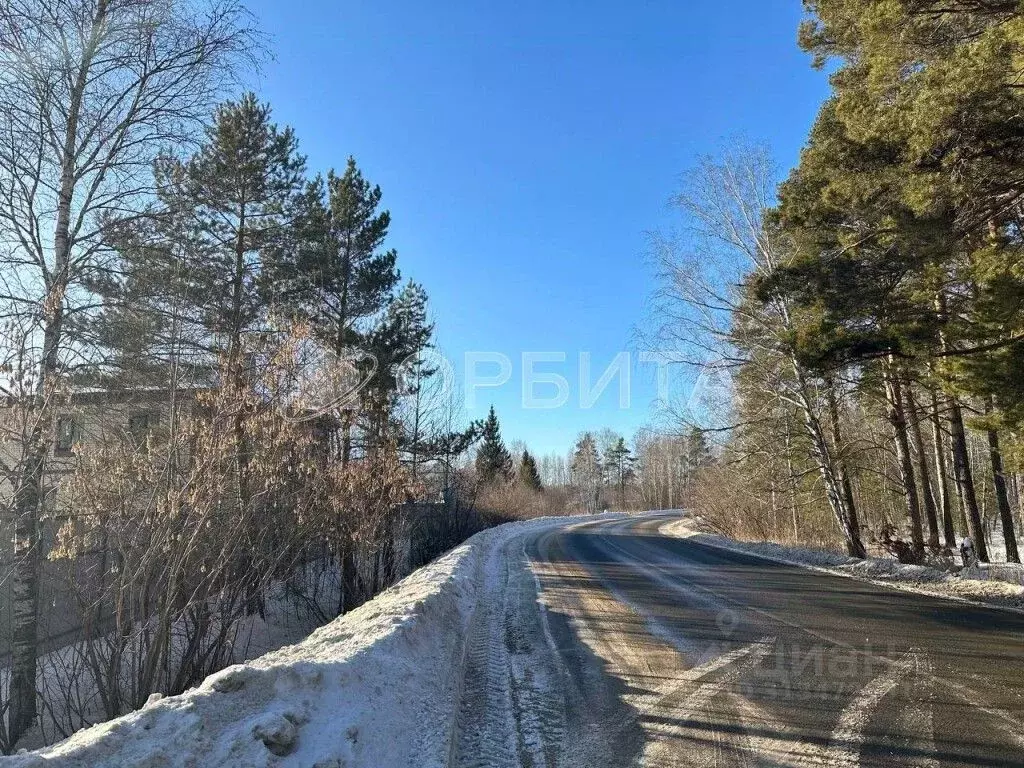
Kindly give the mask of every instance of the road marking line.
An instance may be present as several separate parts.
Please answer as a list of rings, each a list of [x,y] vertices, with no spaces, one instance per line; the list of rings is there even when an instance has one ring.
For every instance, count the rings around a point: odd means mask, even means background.
[[[788,620],[774,612],[721,593],[696,582],[683,574],[692,566],[680,568],[657,560],[644,562],[636,552],[632,552],[614,542],[616,536],[626,532],[633,519],[606,526],[594,522],[573,527],[577,530],[590,528],[601,547],[619,552],[619,562],[639,571],[653,581],[691,595],[696,592],[780,623],[800,632],[886,665],[886,671],[862,689],[856,700],[846,708],[827,747],[818,747],[813,757],[832,768],[857,765],[864,738],[863,730],[869,721],[869,715],[917,663],[920,653],[914,650],[896,660],[857,648],[843,641]],[[1022,722],[1007,711],[986,706],[980,702],[976,691],[971,687],[940,677],[927,666],[919,672],[922,678],[940,686],[980,711],[1000,721],[1001,729],[1012,736],[1017,743],[1024,746],[1024,737],[1020,732]],[[718,670],[728,664],[719,658],[688,671],[698,678],[711,674],[711,670],[697,671],[712,664]],[[684,703],[706,704],[717,690],[702,701],[701,692],[702,687],[685,698]],[[773,561],[770,557],[700,542],[700,545]],[[817,571],[829,576],[843,576],[823,569],[794,564],[811,572]],[[663,550],[654,543],[643,543],[641,547],[660,554]],[[718,690],[725,686],[726,680],[720,680]],[[878,583],[879,587],[892,588],[890,584]],[[863,721],[858,725],[858,711]],[[651,538],[660,538],[656,532]],[[995,609],[999,606],[984,606]],[[733,654],[745,649],[736,649]],[[934,714],[929,712],[929,721]]]
[[[817,631],[788,620],[774,612],[734,598],[723,595],[682,575],[677,568],[670,570],[653,563],[646,563],[639,567],[640,572],[647,571],[656,580],[670,587],[681,589],[680,582],[694,590],[700,591],[743,609],[768,618],[831,644],[875,661],[891,665],[894,660],[861,649]],[[930,671],[926,671],[921,674],[936,685],[944,687],[966,703],[1001,722],[1001,730],[1012,737],[1017,744],[1024,748],[1024,724],[1005,710],[986,706],[979,699],[978,691],[970,687],[939,676]],[[746,555],[772,562],[784,562],[765,556],[702,541],[698,545],[737,554]],[[844,576],[815,566],[807,566],[796,563],[785,563],[808,571],[830,576]],[[599,539],[622,554],[635,560],[635,556],[606,537],[599,534]],[[975,603],[957,598],[944,598],[934,595],[924,595],[959,602]],[[976,604],[986,608],[1000,609],[999,606]],[[898,587],[885,583],[876,583],[881,587]],[[657,548],[656,545],[645,544],[646,549]],[[650,570],[659,571],[664,577],[659,577]],[[871,580],[860,579],[873,584]]]
[[[690,723],[716,696],[722,693],[749,669],[761,663],[776,639],[766,636],[758,641],[734,650],[686,673],[683,680],[672,690],[655,700],[641,716],[664,709],[675,722],[653,723],[644,728],[654,737],[645,744],[641,764],[645,766],[684,765],[680,760],[680,743],[690,740],[694,727]],[[721,729],[714,729],[713,733],[719,753],[724,753],[727,746],[733,753],[742,753],[742,742],[736,743]],[[670,699],[688,684],[697,684],[698,688],[688,693],[678,704]],[[717,679],[704,682],[709,676],[731,666]],[[731,754],[729,764],[735,764],[736,754]]]
[[[696,710],[700,708],[748,669],[761,663],[775,642],[775,637],[765,637],[756,642],[727,653],[699,667],[689,670],[677,686],[662,696],[663,701],[689,683],[696,683],[700,686],[688,695],[680,704],[678,708],[684,718],[689,719]],[[702,682],[708,677],[718,671],[747,657],[746,664],[734,667],[716,680],[708,682]]]
[[[800,740],[795,735],[790,738],[779,738],[753,733],[747,724],[753,722],[759,723],[763,731],[792,732],[792,727],[787,723],[781,721],[766,709],[755,702],[739,694],[732,694],[731,698],[738,709],[746,713],[746,717],[741,717],[740,726],[747,740],[749,750],[764,764],[793,766],[816,766],[820,764],[820,748],[808,741]]]
[[[768,650],[776,642],[776,638],[772,636],[765,636],[757,641],[733,650],[715,658],[699,666],[686,671],[682,677],[681,684],[687,682],[697,682],[725,667],[749,655],[755,656],[758,662],[767,654]]]
[[[880,705],[883,700],[912,670],[916,669],[918,655],[914,652],[908,652],[894,662],[889,669],[875,678],[863,688],[855,698],[843,711],[830,739],[828,752],[824,759],[827,764],[835,766],[859,766],[860,749],[864,741],[864,731],[874,710]]]
[[[932,664],[930,657],[918,653],[917,661],[918,667],[915,671],[915,679],[911,694],[907,699],[907,705],[902,707],[897,720],[912,739],[916,734],[923,743],[922,753],[927,752],[916,757],[914,761],[915,768],[940,768],[941,764],[936,755],[937,747],[935,735],[934,713],[934,698],[935,686],[933,681]]]

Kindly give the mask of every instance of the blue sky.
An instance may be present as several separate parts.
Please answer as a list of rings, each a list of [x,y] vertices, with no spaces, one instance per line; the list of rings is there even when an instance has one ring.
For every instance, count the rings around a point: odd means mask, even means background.
[[[800,0],[662,0],[658,2],[445,0],[437,3],[328,0],[252,0],[249,4],[270,36],[275,59],[266,66],[256,88],[274,106],[276,120],[294,126],[313,170],[341,167],[354,154],[367,177],[381,186],[393,219],[391,245],[398,249],[403,275],[423,283],[431,296],[440,345],[461,368],[467,352],[496,352],[510,357],[514,373],[506,386],[478,392],[476,418],[494,401],[507,439],[523,439],[538,453],[566,450],[580,430],[608,426],[628,435],[651,418],[655,368],[637,365],[632,332],[643,320],[654,280],[645,261],[646,231],[672,226],[667,201],[696,155],[712,151],[736,134],[771,144],[781,164],[793,165],[828,84],[795,45]],[[571,385],[569,405],[554,410],[522,408],[522,352],[565,353],[566,363],[540,364],[536,370],[564,375]],[[590,355],[595,377],[623,351],[635,353],[630,407],[622,410],[614,383],[592,409],[579,408],[577,362],[582,351]]]

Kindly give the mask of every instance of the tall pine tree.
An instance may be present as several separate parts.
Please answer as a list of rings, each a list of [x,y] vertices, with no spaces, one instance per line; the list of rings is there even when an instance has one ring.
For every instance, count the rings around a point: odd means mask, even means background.
[[[332,170],[325,181],[319,178],[310,184],[303,197],[301,217],[297,220],[295,247],[282,252],[273,269],[273,281],[279,286],[282,311],[307,324],[316,338],[341,359],[346,359],[347,350],[354,348],[372,352],[375,345],[387,344],[387,323],[381,324],[381,316],[390,303],[400,276],[396,267],[397,255],[394,250],[382,250],[390,224],[390,212],[379,210],[382,192],[363,177],[354,159],[350,156],[345,172],[339,176]],[[348,463],[352,452],[352,434],[356,415],[349,409],[344,412],[342,421],[341,462]],[[379,413],[375,423],[380,426],[382,421]]]
[[[150,216],[109,224],[109,238],[119,254],[119,273],[101,276],[93,287],[106,299],[107,308],[98,324],[98,337],[112,352],[116,372],[137,371],[141,362],[145,376],[161,382],[184,361],[203,371],[212,372],[221,357],[227,360],[229,376],[239,379],[246,373],[245,343],[249,336],[264,331],[275,291],[268,275],[292,238],[304,181],[305,163],[292,130],[273,124],[269,105],[260,103],[252,93],[236,102],[230,101],[218,107],[201,148],[187,160],[165,155],[154,165],[158,197]]]
[[[619,497],[620,508],[624,510],[626,506],[626,486],[633,474],[634,457],[624,438],[620,436],[616,441],[606,449],[604,465],[609,473],[609,479],[616,487]]]
[[[345,172],[339,176],[332,170],[325,181],[320,177],[311,183],[304,193],[303,213],[297,224],[296,248],[281,256],[273,277],[283,286],[282,306],[293,316],[309,324],[314,334],[327,346],[340,355],[349,347],[362,347],[376,325],[375,321],[388,305],[400,278],[396,265],[397,252],[383,249],[391,219],[388,210],[379,210],[383,192],[363,177],[354,158],[350,157]]]

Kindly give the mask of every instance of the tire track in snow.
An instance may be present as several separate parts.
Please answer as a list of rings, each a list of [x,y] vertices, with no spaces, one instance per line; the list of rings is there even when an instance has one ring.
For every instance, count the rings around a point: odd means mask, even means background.
[[[496,605],[486,598],[495,595],[503,595],[507,586],[507,573],[504,548],[496,547],[482,564],[478,578],[482,588],[468,637],[462,694],[457,725],[454,765],[460,768],[514,768],[519,765],[515,737],[513,708],[503,632],[505,623],[499,619],[505,604]]]
[[[480,574],[485,586],[471,626],[457,733],[454,765],[460,768],[554,768],[565,733],[564,699],[559,692],[559,672],[551,657],[551,649],[537,609],[537,597],[524,552],[524,539],[520,537],[490,555]]]
[[[514,707],[513,712],[516,719],[522,764],[531,768],[552,768],[557,764],[558,751],[565,734],[565,699],[557,693],[561,669],[554,661],[548,631],[541,614],[537,590],[525,551],[525,545],[521,540],[515,558],[509,557],[504,620]]]

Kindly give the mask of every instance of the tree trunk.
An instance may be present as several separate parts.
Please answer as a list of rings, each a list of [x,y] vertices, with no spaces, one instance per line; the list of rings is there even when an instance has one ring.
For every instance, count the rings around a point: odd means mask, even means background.
[[[833,514],[843,533],[848,554],[852,557],[863,559],[866,555],[866,550],[861,540],[859,521],[851,484],[843,457],[843,445],[838,403],[832,383],[826,382],[826,396],[830,416],[832,441],[830,446],[821,422],[811,402],[804,372],[795,358],[791,363],[798,382],[798,390],[802,403],[805,424],[826,490],[826,496]]]
[[[796,477],[794,469],[792,449],[792,426],[788,411],[786,417],[785,450],[788,478],[789,502],[794,544],[800,542],[797,501],[797,488]]]
[[[359,606],[361,597],[360,582],[356,557],[355,546],[353,542],[348,542],[342,555],[342,613],[348,613]]]
[[[61,174],[53,239],[53,270],[46,278],[46,296],[42,304],[43,330],[43,350],[33,409],[40,411],[25,447],[25,457],[14,499],[15,525],[15,568],[13,576],[13,615],[10,693],[9,741],[13,745],[33,723],[37,715],[36,686],[38,647],[38,609],[40,569],[39,534],[40,508],[44,502],[43,481],[49,447],[46,430],[53,422],[49,389],[57,379],[64,318],[64,302],[68,290],[72,243],[71,219],[76,179],[78,128],[92,62],[106,22],[108,0],[99,0],[92,20],[89,41],[83,51],[67,106],[67,122],[61,161]]]
[[[948,419],[950,431],[950,450],[952,458],[954,479],[960,504],[960,508],[969,535],[973,541],[979,561],[988,562],[988,556],[970,461],[961,405],[955,396],[949,396],[948,401]],[[946,297],[940,290],[935,296],[935,310],[941,319],[947,315]],[[940,330],[940,339],[941,349],[945,352],[950,351],[950,345],[945,333]]]
[[[960,503],[965,515],[969,535],[973,541],[978,558],[982,562],[989,562],[982,521],[977,501],[973,476],[971,469],[961,406],[955,397],[950,397],[949,402],[949,422],[951,438],[951,452],[953,461],[954,477]]]
[[[924,553],[924,543],[919,500],[910,452],[908,437],[906,413],[900,380],[892,369],[891,359],[885,367],[884,374],[888,419],[892,427],[897,460],[907,514],[910,522],[912,543],[915,554],[919,557]]]
[[[349,317],[349,299],[352,277],[352,243],[347,239],[343,249],[343,274],[339,309],[337,319],[335,346],[335,352],[339,363],[343,358],[346,348]],[[345,404],[341,417],[341,425],[342,439],[341,460],[342,466],[347,466],[351,459],[352,446],[353,414],[352,405]]]
[[[905,391],[907,406],[911,427],[911,431],[918,457],[918,466],[921,482],[921,495],[928,527],[928,545],[931,550],[935,551],[939,549],[939,527],[937,509],[920,422],[918,409],[914,399],[911,385],[906,381]]]
[[[413,431],[411,445],[411,475],[414,486],[418,479],[419,450],[422,403],[422,388],[423,384],[421,372],[422,366],[418,357],[416,364],[415,405]]]
[[[1010,504],[1004,471],[999,438],[997,431],[993,429],[988,429],[987,434],[993,477],[995,496],[1002,526],[1004,537],[1007,562],[1014,563],[1020,562],[1015,533],[1013,516]],[[989,396],[985,409],[990,413],[993,409],[993,398]]]
[[[46,444],[42,435],[34,436],[29,445],[19,489],[14,499],[15,514],[14,568],[12,590],[12,661],[9,694],[10,715],[8,728],[9,744],[14,745],[25,731],[30,728],[36,717],[36,678],[38,647],[38,622],[39,578],[41,561],[39,549],[39,509],[42,503],[41,486]]]
[[[245,258],[248,247],[248,208],[245,189],[241,189],[237,227],[235,235],[230,336],[228,340],[228,368],[226,385],[230,390],[232,400],[239,406],[232,419],[238,501],[237,515],[249,515],[253,496],[249,485],[249,444],[245,421],[247,416],[248,405],[245,393],[248,374],[243,344],[244,324],[243,310],[247,267]],[[245,612],[250,616],[261,612],[263,605],[260,580],[260,574],[253,569],[253,558],[249,555],[243,555],[238,563],[239,575],[245,582]],[[251,551],[251,547],[246,546],[243,551]]]
[[[953,518],[942,429],[939,405],[939,399],[936,390],[931,388],[931,409],[929,414],[932,430],[935,470],[939,493],[939,503],[942,519],[945,547],[956,550],[956,536]]]

